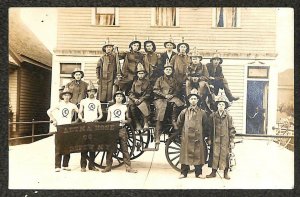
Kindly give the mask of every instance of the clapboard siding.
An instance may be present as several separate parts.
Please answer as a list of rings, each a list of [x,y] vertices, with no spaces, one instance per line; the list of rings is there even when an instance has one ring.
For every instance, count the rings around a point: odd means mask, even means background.
[[[92,24],[92,8],[61,8],[58,12],[58,25],[57,50],[99,50],[106,37],[110,37],[111,41],[119,46],[120,50],[128,50],[128,44],[132,39],[135,34],[140,41],[146,40],[148,36],[156,42],[158,51],[163,51],[163,43],[171,34],[177,43],[181,41],[181,37],[185,36],[185,41],[189,43],[191,47],[197,46],[199,48],[205,50],[216,50],[234,52],[258,52],[275,53],[276,21],[276,12],[275,8],[240,8],[240,13],[241,23],[240,28],[212,28],[212,8],[179,8],[179,27],[168,27],[164,28],[158,27],[151,27],[151,8],[119,8],[119,26],[113,27],[96,26]]]
[[[27,64],[23,64],[21,68],[21,74],[20,78],[21,82],[20,92],[19,115],[19,121],[21,122],[26,121],[24,122],[32,121],[33,118],[37,121],[48,120],[46,112],[50,105],[50,98],[51,76],[51,71],[50,71]],[[31,133],[31,125],[20,125],[18,135],[22,135]]]

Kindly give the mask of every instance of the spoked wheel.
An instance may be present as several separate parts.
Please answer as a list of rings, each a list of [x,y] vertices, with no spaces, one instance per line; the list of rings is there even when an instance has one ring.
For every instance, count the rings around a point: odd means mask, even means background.
[[[126,125],[125,126],[127,132],[128,138],[127,142],[128,150],[130,157],[133,155],[136,144],[136,136],[133,130],[130,126]],[[117,147],[117,151],[114,153],[113,154],[113,163],[112,168],[115,168],[120,166],[123,165],[123,152],[122,154],[120,143],[118,139]],[[95,165],[96,166],[103,169],[106,165],[106,159],[107,151],[100,151],[96,152],[96,158],[94,163]]]
[[[138,158],[138,157],[144,153],[144,151],[141,151],[145,148],[147,148],[150,142],[150,138],[151,130],[155,129],[153,128],[148,128],[150,129],[142,133],[139,129],[139,131],[135,131],[136,137],[136,146],[134,151],[132,155],[131,156],[131,160]]]
[[[181,172],[180,171],[181,166],[179,162],[180,154],[181,140],[179,135],[177,134],[173,134],[167,141],[165,147],[165,154],[168,162],[174,170]],[[206,154],[205,157],[207,161],[206,162],[208,161],[208,151],[207,146],[203,146],[205,147],[205,150],[204,150]],[[189,173],[194,172],[195,170],[193,165],[190,165],[190,169]]]

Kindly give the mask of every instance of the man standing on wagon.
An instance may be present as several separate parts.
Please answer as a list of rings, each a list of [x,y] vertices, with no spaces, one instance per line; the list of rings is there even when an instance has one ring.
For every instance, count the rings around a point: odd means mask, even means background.
[[[170,63],[171,58],[177,54],[172,50],[177,48],[176,47],[176,46],[173,39],[172,38],[170,34],[170,37],[168,41],[164,42],[164,46],[166,50],[165,52],[160,55],[159,62],[159,76],[162,76],[164,73],[164,66],[166,62],[167,59]]]
[[[202,166],[205,164],[207,156],[207,150],[204,138],[207,137],[207,132],[208,126],[206,112],[197,105],[201,99],[198,94],[196,89],[192,89],[196,91],[191,93],[187,96],[188,104],[189,102],[189,107],[181,111],[178,117],[177,122],[178,127],[181,132],[181,140],[180,157],[179,161],[181,164],[181,174],[179,178],[186,178],[187,174],[190,169],[189,165],[194,165],[195,169],[195,175],[197,179],[200,175],[200,178],[206,178],[202,174]]]
[[[172,112],[171,111],[172,124],[175,130],[177,130],[178,129],[176,121],[178,112],[177,114],[178,107],[182,107],[184,104],[178,97],[180,90],[178,87],[179,86],[177,80],[172,76],[173,72],[173,66],[166,59],[166,63],[164,67],[164,76],[159,77],[156,81],[155,85],[153,89],[153,92],[155,96],[154,99],[154,103],[156,111],[155,118],[156,122],[155,133],[155,141],[156,147],[157,149],[160,143],[160,137],[162,130],[162,123],[165,117],[166,113],[167,106],[170,105]]]
[[[141,42],[136,39],[136,37],[134,37],[134,40],[129,44],[130,52],[127,52],[125,55],[124,61],[122,69],[122,78],[118,79],[117,79],[115,84],[118,86],[121,91],[125,91],[126,95],[128,93],[131,87],[136,74],[137,65],[138,63],[142,63],[144,66],[144,55],[138,51],[141,49]]]
[[[228,174],[229,168],[229,156],[230,150],[234,148],[234,139],[236,131],[234,127],[232,118],[226,110],[229,105],[225,97],[222,95],[216,100],[217,111],[212,113],[209,118],[209,131],[210,129],[208,140],[208,144],[211,145],[209,159],[208,166],[212,168],[212,173],[205,177],[210,178],[216,177],[217,169],[224,170],[224,179],[230,179]]]
[[[97,91],[92,82],[91,80],[87,88],[87,90],[88,98],[83,99],[80,103],[80,107],[78,116],[81,121],[84,122],[96,122],[101,119],[103,115],[102,112],[101,105],[100,101],[96,99],[95,95]],[[81,152],[81,159],[80,163],[81,167],[81,172],[86,172],[87,161],[87,157],[88,151],[83,151],[85,152]],[[89,164],[88,166],[89,170],[95,171],[99,171],[94,165],[95,156],[95,152],[91,151],[89,151]]]
[[[130,155],[129,155],[127,143],[128,137],[125,125],[131,122],[131,120],[128,115],[128,111],[127,106],[123,103],[125,103],[125,96],[122,91],[117,91],[113,97],[114,101],[115,104],[114,104],[108,108],[107,122],[108,121],[119,121],[120,123],[119,137],[120,141],[121,150],[123,154],[123,160],[125,164],[126,170],[126,172],[133,173],[137,173],[137,170],[133,169],[131,166]],[[111,171],[112,167],[113,159],[112,160],[113,152],[110,150],[107,151],[106,160],[106,166],[104,170],[101,171],[104,173]]]
[[[47,113],[50,118],[50,122],[52,122],[54,126],[67,124],[71,124],[72,123],[72,119],[74,112],[78,113],[78,109],[76,105],[70,102],[70,98],[71,99],[73,94],[71,93],[67,87],[65,87],[65,89],[60,93],[60,97],[61,101],[55,106],[47,110]],[[68,167],[68,166],[70,158],[70,154],[67,154],[63,155],[58,152],[57,147],[57,142],[55,137],[55,172],[60,172],[61,168],[61,161],[63,157],[63,160],[62,169],[68,171],[72,170]],[[58,116],[56,119],[53,115],[53,111],[56,111],[54,110],[58,110]]]
[[[144,64],[145,70],[148,74],[149,79],[151,84],[151,86],[153,86],[156,80],[160,75],[159,69],[158,66],[158,61],[159,57],[157,53],[154,51],[156,51],[156,47],[155,43],[148,38],[144,43],[144,49],[146,53],[144,57]]]
[[[104,54],[98,61],[96,69],[96,73],[98,81],[98,87],[97,98],[102,102],[107,102],[112,101],[112,97],[114,93],[113,91],[113,87],[115,79],[117,75],[117,68],[116,55],[113,51],[113,47],[114,45],[110,43],[109,39],[107,39],[103,47],[102,48],[102,52],[103,50]]]
[[[216,96],[218,95],[219,91],[219,89],[224,89],[225,94],[229,101],[230,102],[235,101],[239,99],[239,97],[234,97],[230,91],[228,83],[223,74],[221,65],[223,61],[219,54],[214,54],[212,58],[210,59],[210,63],[209,63],[206,65],[208,70],[209,76],[209,80],[210,78],[209,84],[213,85],[214,87],[214,92]]]

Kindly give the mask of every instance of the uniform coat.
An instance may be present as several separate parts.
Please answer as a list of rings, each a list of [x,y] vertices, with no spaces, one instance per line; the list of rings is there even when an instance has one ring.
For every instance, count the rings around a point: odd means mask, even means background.
[[[186,77],[190,77],[193,74],[197,74],[205,80],[208,80],[209,75],[206,65],[205,65],[200,62],[199,64],[190,64],[187,69],[186,75],[188,76]]]
[[[174,77],[178,82],[181,87],[183,83],[186,79],[186,75],[187,67],[190,65],[191,61],[189,56],[185,54],[175,54],[177,55],[173,56],[170,62],[174,69]]]
[[[143,80],[136,80],[134,81],[131,89],[129,92],[129,103],[128,101],[129,106],[134,105],[136,105],[134,101],[136,99],[142,100],[140,101],[142,102],[138,105],[137,106],[143,114],[145,116],[149,116],[150,113],[149,108],[150,103],[149,102],[151,92],[151,88],[149,80],[145,79],[141,79]]]
[[[86,98],[87,93],[87,89],[88,83],[84,82],[85,81],[80,80],[78,84],[75,79],[70,82],[66,84],[66,86],[73,95],[70,101],[72,103],[76,105],[77,104],[79,104],[82,99]]]
[[[148,74],[149,77],[151,81],[154,80],[154,82],[159,77],[158,62],[158,57],[157,53],[153,52],[147,52],[144,57],[144,65],[145,69]]]
[[[179,128],[182,128],[181,131],[182,136],[181,141],[180,157],[179,162],[186,165],[204,165],[206,161],[207,155],[207,149],[205,144],[204,139],[207,135],[207,117],[205,111],[196,106],[194,110],[191,106],[183,110],[182,110],[178,117],[177,122]]]
[[[112,98],[113,86],[117,71],[116,57],[114,53],[109,54],[105,53],[99,60],[97,64],[96,72],[98,80],[98,93],[97,91],[98,96],[97,98],[102,102],[107,102],[111,100],[112,100]]]
[[[230,142],[233,142],[234,137],[236,132],[233,124],[232,117],[227,113],[229,112],[224,111],[222,115],[220,116],[218,111],[213,113],[212,113],[209,118],[209,138],[211,141],[210,156],[208,166],[214,168],[212,169],[217,169],[224,170],[224,169],[229,167],[229,164]]]
[[[178,83],[173,77],[168,77],[164,75],[158,78],[155,83],[153,90],[155,96],[154,99],[154,104],[156,109],[156,113],[155,120],[163,121],[164,119],[165,113],[167,106],[168,103],[175,103],[177,107],[178,106],[183,106],[184,104],[178,97],[179,92]],[[173,95],[173,99],[168,100],[164,97],[167,95]]]

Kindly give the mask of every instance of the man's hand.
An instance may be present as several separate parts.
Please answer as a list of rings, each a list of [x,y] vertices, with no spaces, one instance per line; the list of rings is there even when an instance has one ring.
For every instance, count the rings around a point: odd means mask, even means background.
[[[234,149],[235,145],[234,142],[231,142],[230,144],[230,148],[233,149]]]
[[[55,126],[57,126],[57,122],[56,119],[50,120],[50,122]]]
[[[173,95],[168,95],[170,94],[166,95],[166,99],[168,99],[169,100],[173,98]]]
[[[215,78],[210,76],[209,78],[210,80],[214,80]]]
[[[141,103],[139,99],[135,99],[134,101],[136,105],[139,105]]]
[[[207,142],[210,147],[211,144],[211,140],[208,140]]]
[[[120,123],[125,124],[127,123],[127,120],[120,120]]]
[[[85,119],[81,119],[81,120],[84,124],[86,122]]]

